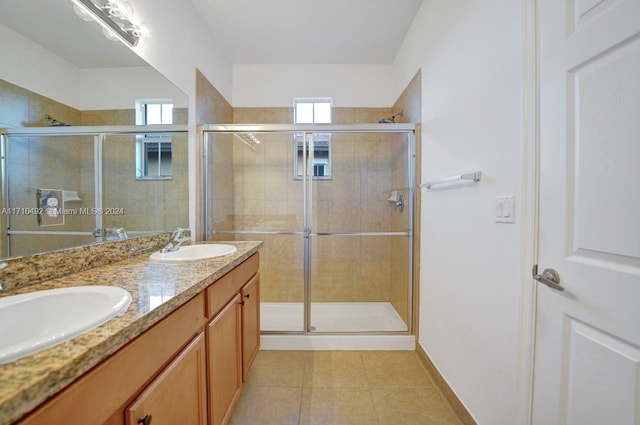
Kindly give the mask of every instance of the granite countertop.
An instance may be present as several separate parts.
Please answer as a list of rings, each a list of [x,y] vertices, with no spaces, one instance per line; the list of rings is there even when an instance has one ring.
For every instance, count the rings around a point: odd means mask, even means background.
[[[86,333],[48,349],[0,366],[0,425],[12,423],[61,390],[83,374],[196,295],[206,287],[238,265],[262,247],[262,242],[238,242],[227,242],[239,248],[235,254],[211,259],[188,262],[174,263],[154,262],[149,259],[149,255],[143,255],[40,283],[36,285],[14,291],[9,295],[68,286],[93,285],[111,285],[127,289],[132,295],[132,303],[125,313]]]

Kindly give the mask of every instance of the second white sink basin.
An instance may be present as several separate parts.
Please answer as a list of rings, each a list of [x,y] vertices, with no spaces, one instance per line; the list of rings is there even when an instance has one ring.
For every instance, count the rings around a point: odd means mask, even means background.
[[[104,323],[127,310],[132,300],[129,292],[121,288],[109,286],[78,286],[39,291],[0,298],[0,364],[9,362],[50,347],[79,335]]]
[[[151,254],[150,259],[156,261],[165,261],[169,262],[174,261],[192,261],[218,257],[232,254],[236,252],[237,248],[234,246],[226,244],[197,244],[195,245],[191,245],[181,246],[177,251],[164,253],[159,251]]]

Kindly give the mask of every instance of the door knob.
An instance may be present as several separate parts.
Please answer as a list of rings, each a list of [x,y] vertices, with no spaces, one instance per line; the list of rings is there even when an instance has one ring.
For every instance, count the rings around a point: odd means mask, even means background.
[[[544,269],[542,275],[538,274],[538,266],[537,264],[533,266],[532,273],[534,279],[554,289],[561,291],[566,290],[560,284],[560,277],[558,273],[555,269],[550,268]]]

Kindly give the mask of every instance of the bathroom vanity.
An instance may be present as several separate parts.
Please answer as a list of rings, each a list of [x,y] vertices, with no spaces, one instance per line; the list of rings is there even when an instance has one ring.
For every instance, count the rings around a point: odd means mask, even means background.
[[[217,425],[228,423],[259,346],[259,251],[260,242],[237,242],[238,251],[233,255],[194,262],[176,263],[156,263],[142,256],[57,279],[47,285],[106,283],[124,287],[132,294],[133,300],[127,312],[90,332],[37,354],[0,366],[0,375],[8,386],[0,390],[0,424],[17,423],[25,425],[56,424],[150,424],[155,423]]]

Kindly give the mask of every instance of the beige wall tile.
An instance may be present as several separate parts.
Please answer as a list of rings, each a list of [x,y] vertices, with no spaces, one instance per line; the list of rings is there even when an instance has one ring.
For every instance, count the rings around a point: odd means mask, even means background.
[[[361,134],[353,135],[337,134],[332,137],[332,180],[313,182],[314,208],[313,226],[318,231],[354,231],[407,230],[406,215],[395,214],[393,204],[385,200],[390,190],[401,180],[404,186],[409,185],[394,173],[394,167],[406,168],[406,155],[396,139],[387,134]],[[294,141],[291,135],[255,134],[262,143],[252,149],[234,137],[232,153],[225,154],[223,162],[233,165],[232,171],[223,170],[227,174],[233,174],[233,221],[245,229],[262,227],[271,230],[302,230],[302,182],[293,178]],[[325,238],[324,246],[314,248],[314,264],[322,260],[324,265],[313,277],[313,300],[368,301],[390,301],[392,292],[397,299],[393,303],[401,305],[399,287],[405,286],[404,295],[408,294],[406,279],[399,283],[393,280],[400,274],[392,274],[391,239],[384,238],[361,251],[360,238]],[[300,242],[295,260],[280,247],[274,250],[265,245],[262,269],[263,300],[290,301],[303,297],[299,281],[302,252]],[[234,123],[289,123],[293,121],[293,108],[233,108]],[[380,118],[391,116],[391,108],[334,108],[333,123],[377,122]],[[283,280],[287,274],[295,279],[295,284],[287,284]],[[409,263],[405,260],[402,266],[407,267]],[[276,260],[279,255],[284,261]]]

